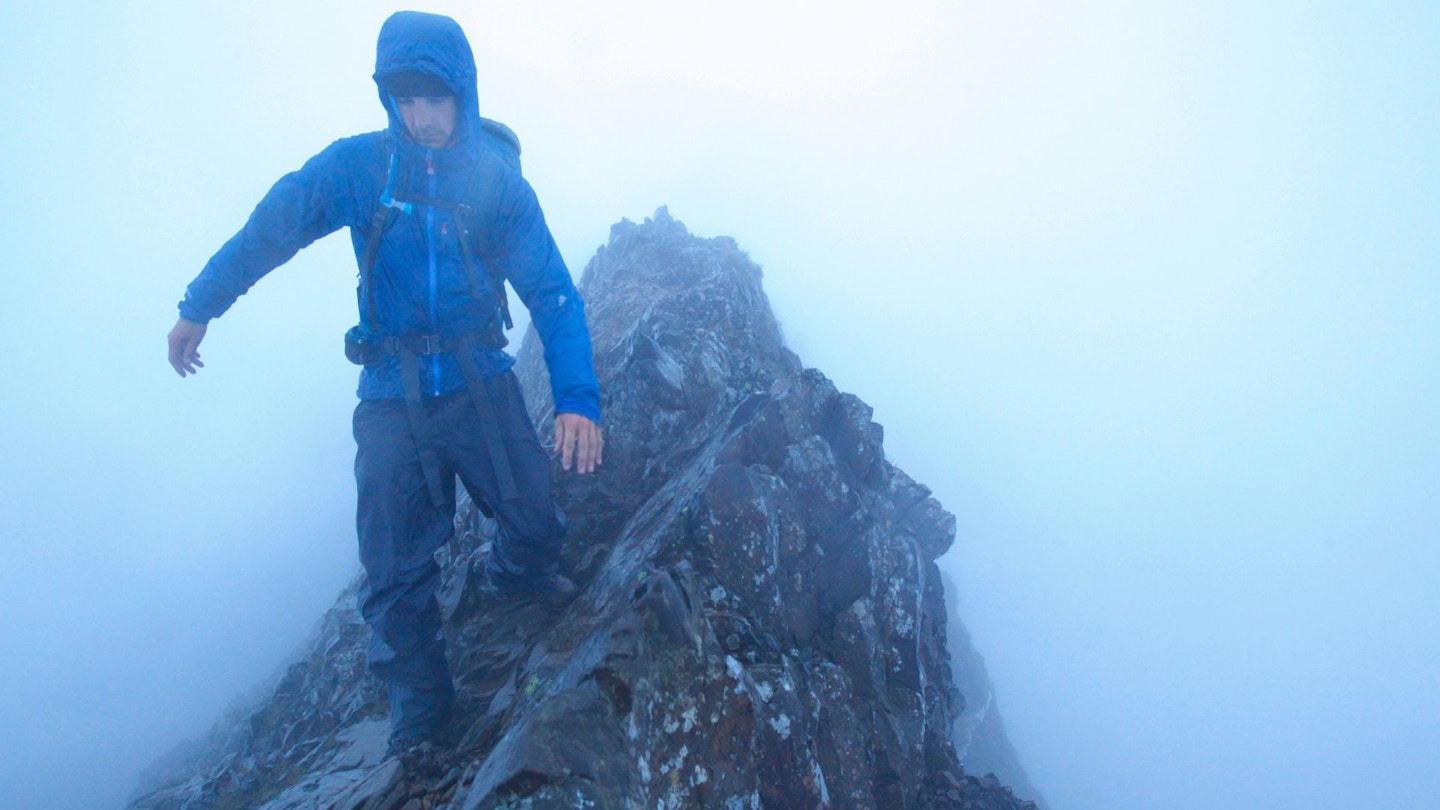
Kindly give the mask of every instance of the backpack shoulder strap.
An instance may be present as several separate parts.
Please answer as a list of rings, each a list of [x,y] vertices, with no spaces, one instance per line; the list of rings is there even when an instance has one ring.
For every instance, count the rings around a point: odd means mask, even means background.
[[[498,206],[497,189],[494,183],[487,182],[488,172],[482,171],[486,158],[482,153],[468,179],[461,203],[454,208],[463,223],[464,230],[461,235],[462,256],[471,274],[471,283],[477,299],[479,295],[470,243],[473,229],[484,226],[483,218],[492,213]],[[513,329],[513,323],[509,309],[503,269],[491,262],[485,268],[488,274],[498,310],[505,329]],[[518,142],[515,149],[518,156]]]
[[[361,285],[365,301],[364,328],[371,334],[377,333],[373,272],[378,256],[379,245],[384,232],[389,226],[401,204],[396,203],[391,195],[397,174],[397,156],[393,140],[388,132],[381,137],[385,151],[386,182],[370,221],[370,228],[360,260]]]

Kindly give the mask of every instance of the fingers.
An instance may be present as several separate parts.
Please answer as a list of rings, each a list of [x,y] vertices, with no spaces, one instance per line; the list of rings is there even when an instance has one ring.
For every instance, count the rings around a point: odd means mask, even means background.
[[[587,474],[593,471],[601,462],[603,455],[603,439],[598,425],[592,420],[580,415],[571,413],[562,413],[557,415],[555,423],[555,447],[560,456],[563,470],[569,471],[573,467],[579,474]]]
[[[170,364],[179,376],[196,373],[200,369],[204,369],[204,363],[200,362],[200,354],[193,346],[188,349],[170,350]]]
[[[197,369],[204,366],[196,346],[193,342],[183,342],[171,341],[169,360],[171,365],[181,377],[196,373]]]
[[[198,368],[203,368],[204,364],[201,360],[196,345],[192,343],[178,345],[172,341],[169,360],[172,366],[181,377],[197,373]]]
[[[573,449],[571,432],[568,428],[568,421],[564,418],[566,414],[557,414],[554,424],[554,449],[560,456],[562,467],[566,471],[570,470]]]
[[[200,359],[198,349],[207,329],[206,325],[193,322],[181,318],[168,334],[168,360],[177,373],[182,377],[188,374],[195,374],[199,368],[203,368],[204,364]]]
[[[577,424],[573,414],[559,414],[556,420],[556,448],[561,458],[562,469],[568,471],[572,469],[572,464],[578,464],[578,471],[582,473],[588,472],[585,458],[586,444],[581,427]]]
[[[577,453],[576,457],[577,471],[583,474],[593,472],[599,462],[599,458],[602,442],[598,426],[590,420],[585,420],[580,427],[577,443]]]

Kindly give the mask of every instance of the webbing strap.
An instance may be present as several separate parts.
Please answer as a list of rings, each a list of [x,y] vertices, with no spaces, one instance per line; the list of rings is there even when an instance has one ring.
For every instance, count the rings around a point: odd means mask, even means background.
[[[475,339],[472,334],[460,337],[460,348],[456,354],[467,384],[472,402],[477,412],[482,432],[496,477],[498,493],[502,501],[509,501],[519,496],[495,409],[484,379],[474,361]]]
[[[440,479],[438,458],[434,447],[429,437],[421,401],[418,354],[405,348],[400,353],[405,393],[405,402],[412,435],[416,445],[417,454],[424,473],[432,502],[437,508],[443,510],[447,505]]]
[[[473,299],[477,302],[483,301],[479,284],[478,275],[475,269],[475,264],[469,244],[469,235],[468,228],[457,219],[457,226],[461,229],[458,238],[462,260],[466,269]],[[502,304],[503,314],[503,320],[506,324],[506,328],[513,328],[509,321],[508,308]],[[497,296],[504,296],[503,278],[500,282],[501,286],[497,292]]]
[[[394,213],[394,209],[380,206],[372,216],[370,232],[360,261],[361,277],[361,285],[363,290],[365,311],[364,316],[366,330],[373,332],[377,326],[375,307],[374,278],[374,269],[378,255],[378,251],[382,235]]]
[[[501,501],[515,500],[519,494],[497,414],[485,380],[474,360],[474,353],[480,343],[477,334],[471,333],[454,338],[453,352],[465,378],[470,399],[479,419],[479,426],[496,479],[497,489]],[[421,401],[419,359],[423,354],[406,341],[395,340],[386,343],[386,352],[396,354],[401,358],[407,413],[419,457],[433,501],[437,507],[444,508],[446,502],[439,472],[438,455],[428,436],[428,427]],[[434,350],[426,354],[452,349],[449,345],[442,349],[436,340]]]
[[[478,220],[479,216],[491,212],[500,202],[495,198],[498,191],[494,185],[482,185],[478,161],[476,168],[471,174],[468,180],[465,193],[464,218]],[[505,286],[506,277],[502,269],[491,262],[486,268],[489,274],[501,320],[506,330],[513,329],[513,323],[508,304],[508,297]],[[462,225],[462,249],[468,251],[467,243],[470,235],[468,227]],[[472,270],[472,284],[475,277]],[[471,262],[467,255],[464,260]],[[518,150],[518,140],[514,143]]]

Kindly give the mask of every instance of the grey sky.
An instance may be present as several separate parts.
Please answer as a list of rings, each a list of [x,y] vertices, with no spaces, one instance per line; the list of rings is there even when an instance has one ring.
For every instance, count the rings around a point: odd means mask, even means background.
[[[965,2],[684,4],[617,0],[612,3],[434,3],[466,26],[479,62],[482,112],[512,125],[561,250],[577,276],[618,217],[643,218],[663,203],[700,235],[730,234],[766,268],[767,288],[793,349],[875,407],[892,457],[957,513],[961,536],[949,558],[977,646],[987,658],[1016,748],[1056,810],[1440,806],[1440,492],[1440,113],[1440,9],[1431,3]],[[265,280],[209,331],[202,375],[179,381],[161,355],[182,289],[275,179],[336,138],[384,125],[370,77],[375,34],[392,3],[92,3],[10,0],[1,10],[0,238],[10,261],[0,319],[7,359],[0,438],[0,660],[0,794],[25,807],[89,808],[119,801],[140,767],[278,666],[354,572],[350,425],[355,374],[340,356],[340,337],[355,318],[349,240],[328,238]]]

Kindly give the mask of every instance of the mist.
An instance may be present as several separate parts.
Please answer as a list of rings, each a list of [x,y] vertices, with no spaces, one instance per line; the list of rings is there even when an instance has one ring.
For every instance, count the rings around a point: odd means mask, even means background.
[[[795,352],[873,406],[891,457],[958,516],[958,542],[942,563],[959,583],[958,605],[990,670],[1012,742],[1053,810],[1440,806],[1440,491],[1440,7],[1420,2],[1353,4],[936,2],[830,5],[742,0],[711,8],[656,2],[529,4],[434,2],[464,25],[479,62],[481,113],[514,127],[549,224],[575,277],[621,216],[639,220],[663,203],[696,234],[733,236],[765,268],[767,291]],[[163,359],[182,290],[276,179],[337,138],[385,125],[371,77],[376,32],[394,3],[206,4],[13,0],[1,8],[0,240],[10,259],[0,310],[8,373],[0,391],[0,659],[0,794],[8,807],[119,807],[144,767],[279,668],[355,573],[351,414],[356,374],[341,356],[341,335],[354,321],[354,261],[347,238],[330,236],[263,280],[208,331],[202,374],[181,381]]]

